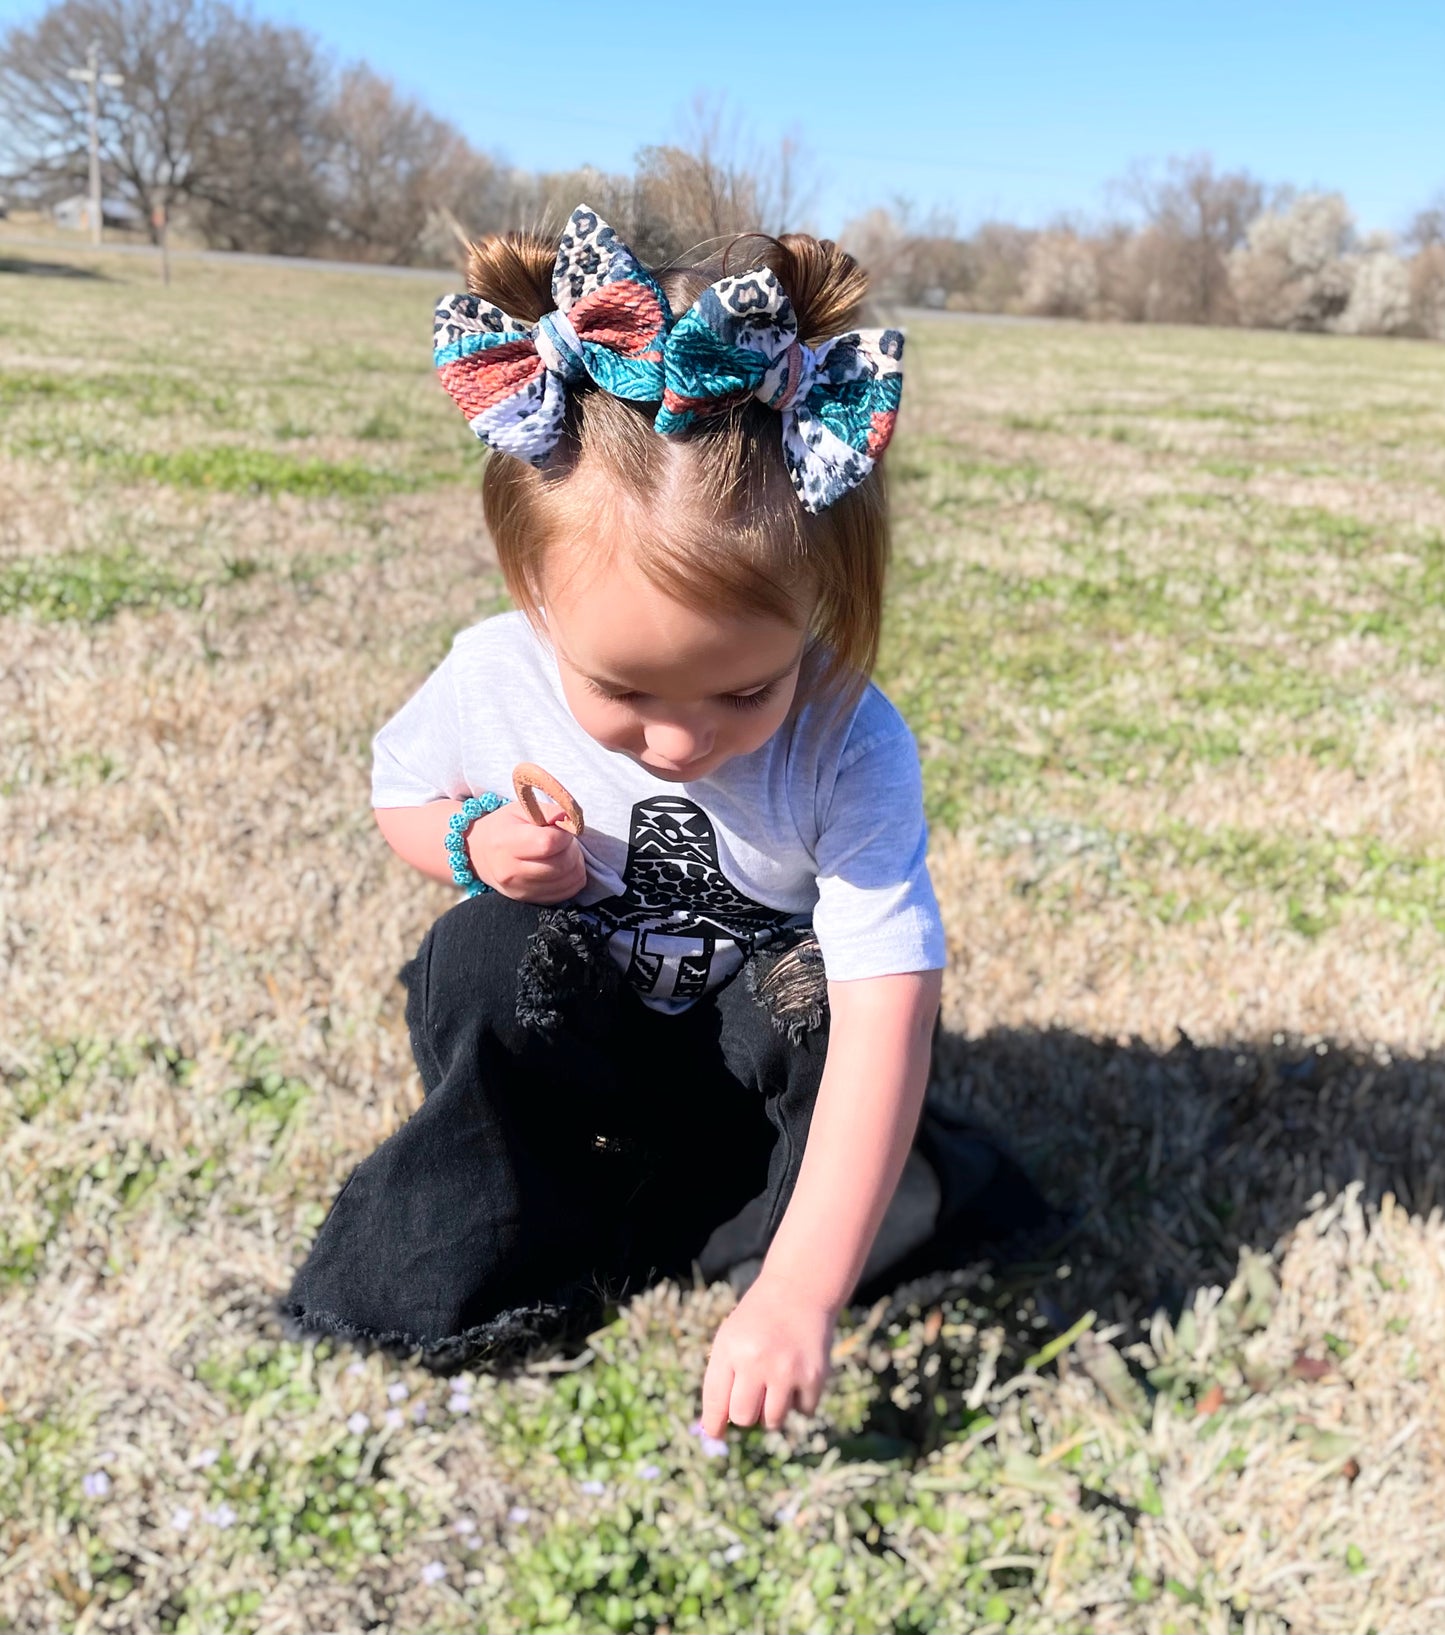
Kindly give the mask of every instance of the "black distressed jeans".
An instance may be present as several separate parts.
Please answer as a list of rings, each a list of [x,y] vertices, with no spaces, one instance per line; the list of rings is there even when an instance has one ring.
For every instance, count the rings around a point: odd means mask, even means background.
[[[539,933],[556,915],[490,892],[460,903],[436,921],[401,976],[408,989],[406,1016],[426,1099],[411,1119],[359,1165],[341,1189],[280,1310],[292,1335],[330,1333],[422,1359],[441,1369],[512,1352],[535,1340],[594,1327],[606,1303],[666,1277],[725,1277],[728,1265],[707,1247],[715,1229],[744,1210],[762,1255],[792,1194],[824,1064],[829,1031],[820,968],[808,1002],[785,1029],[755,989],[763,959],[677,1016],[652,1011],[621,979],[604,948]],[[727,1257],[739,1252],[734,1229]]]

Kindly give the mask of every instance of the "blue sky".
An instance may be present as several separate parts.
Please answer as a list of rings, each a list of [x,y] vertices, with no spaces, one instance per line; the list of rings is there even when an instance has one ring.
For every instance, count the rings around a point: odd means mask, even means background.
[[[1013,0],[989,5],[902,0],[666,6],[578,0],[506,8],[488,0],[438,7],[373,0],[255,0],[257,12],[306,27],[347,58],[362,57],[460,126],[476,144],[527,168],[626,167],[638,146],[674,136],[693,92],[721,93],[767,143],[794,127],[812,151],[822,176],[816,224],[829,231],[870,204],[898,195],[953,211],[964,227],[993,214],[1032,225],[1065,211],[1098,214],[1109,201],[1104,187],[1133,161],[1208,149],[1224,168],[1247,167],[1266,180],[1344,191],[1363,229],[1398,229],[1445,184],[1445,0],[1343,5],[1324,0],[1214,0],[1209,6],[1158,0]],[[40,6],[0,0],[0,24],[35,16]]]

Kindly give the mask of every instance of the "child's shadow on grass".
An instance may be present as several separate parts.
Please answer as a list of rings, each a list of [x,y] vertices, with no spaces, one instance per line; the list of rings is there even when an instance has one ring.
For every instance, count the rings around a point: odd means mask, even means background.
[[[93,269],[69,264],[0,256],[0,274],[107,281],[105,274]]]
[[[935,1052],[935,1095],[963,1107],[1012,1146],[1055,1204],[1082,1209],[1081,1223],[1069,1250],[1073,1309],[1095,1308],[1106,1322],[1162,1306],[1175,1311],[1197,1285],[1229,1282],[1243,1247],[1267,1249],[1303,1217],[1314,1194],[1336,1195],[1352,1182],[1362,1182],[1362,1202],[1377,1203],[1387,1191],[1412,1213],[1425,1214],[1445,1197],[1432,1114],[1445,1103],[1445,1058],[1396,1058],[1330,1042],[1307,1048],[1296,1042],[1247,1040],[1200,1048],[1183,1035],[1171,1049],[1103,1042],[1069,1032],[998,1029],[972,1042],[943,1034]]]
[[[1243,1250],[1269,1251],[1310,1212],[1311,1199],[1330,1200],[1358,1181],[1363,1205],[1377,1205],[1388,1192],[1409,1212],[1423,1216],[1445,1199],[1445,1186],[1435,1133],[1438,1109],[1445,1104],[1445,1057],[1394,1057],[1332,1042],[1307,1046],[1281,1037],[1200,1047],[1183,1035],[1171,1049],[1093,1039],[1064,1030],[997,1029],[973,1041],[944,1033],[936,1041],[933,1096],[1003,1140],[1057,1206],[1074,1212],[1076,1225],[1047,1259],[955,1279],[955,1295],[981,1326],[990,1321],[1002,1343],[996,1374],[1005,1379],[1087,1311],[1137,1337],[1155,1310],[1177,1317],[1200,1287],[1230,1285]],[[931,1443],[942,1429],[929,1412],[908,1413],[887,1387],[880,1392],[854,1456]],[[943,1298],[950,1279],[940,1276],[897,1291],[880,1320],[908,1324]],[[935,1348],[942,1366],[977,1367],[970,1347],[948,1347]],[[903,1346],[897,1364],[884,1361],[885,1374],[919,1372],[918,1347]]]

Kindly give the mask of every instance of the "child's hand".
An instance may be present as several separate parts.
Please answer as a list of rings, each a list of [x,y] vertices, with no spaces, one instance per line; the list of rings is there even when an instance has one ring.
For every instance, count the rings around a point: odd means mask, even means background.
[[[707,1435],[721,1437],[728,1422],[747,1427],[761,1419],[768,1429],[780,1429],[792,1406],[807,1414],[815,1411],[828,1375],[836,1313],[810,1297],[806,1290],[770,1279],[765,1269],[717,1331],[704,1380],[701,1421]]]
[[[533,823],[520,806],[508,804],[475,823],[468,833],[468,848],[474,870],[484,882],[511,899],[541,904],[555,904],[576,896],[586,884],[586,863],[579,841],[555,820],[540,826]],[[560,819],[566,815],[559,809],[555,818]]]

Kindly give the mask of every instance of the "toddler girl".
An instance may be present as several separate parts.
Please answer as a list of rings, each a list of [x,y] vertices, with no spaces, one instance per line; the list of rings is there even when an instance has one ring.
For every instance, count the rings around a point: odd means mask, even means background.
[[[424,1105],[345,1182],[283,1307],[293,1333],[332,1333],[453,1368],[595,1324],[606,1301],[668,1276],[732,1277],[743,1297],[718,1331],[703,1387],[708,1431],[817,1407],[837,1312],[852,1296],[970,1258],[984,1240],[1035,1224],[1045,1211],[1036,1191],[988,1142],[922,1109],[945,960],[945,940],[928,874],[920,770],[910,729],[868,677],[877,649],[888,532],[881,467],[901,393],[902,334],[851,329],[867,280],[836,245],[801,235],[737,241],[718,264],[653,274],[584,206],[555,245],[528,234],[490,238],[470,253],[469,291],[437,309],[436,357],[443,383],[493,452],[483,478],[485,516],[516,611],[476,623],[374,741],[373,805],[387,843],[425,875],[467,888],[401,973]],[[581,802],[580,835],[555,806],[541,827],[502,797],[518,762],[537,762]]]

